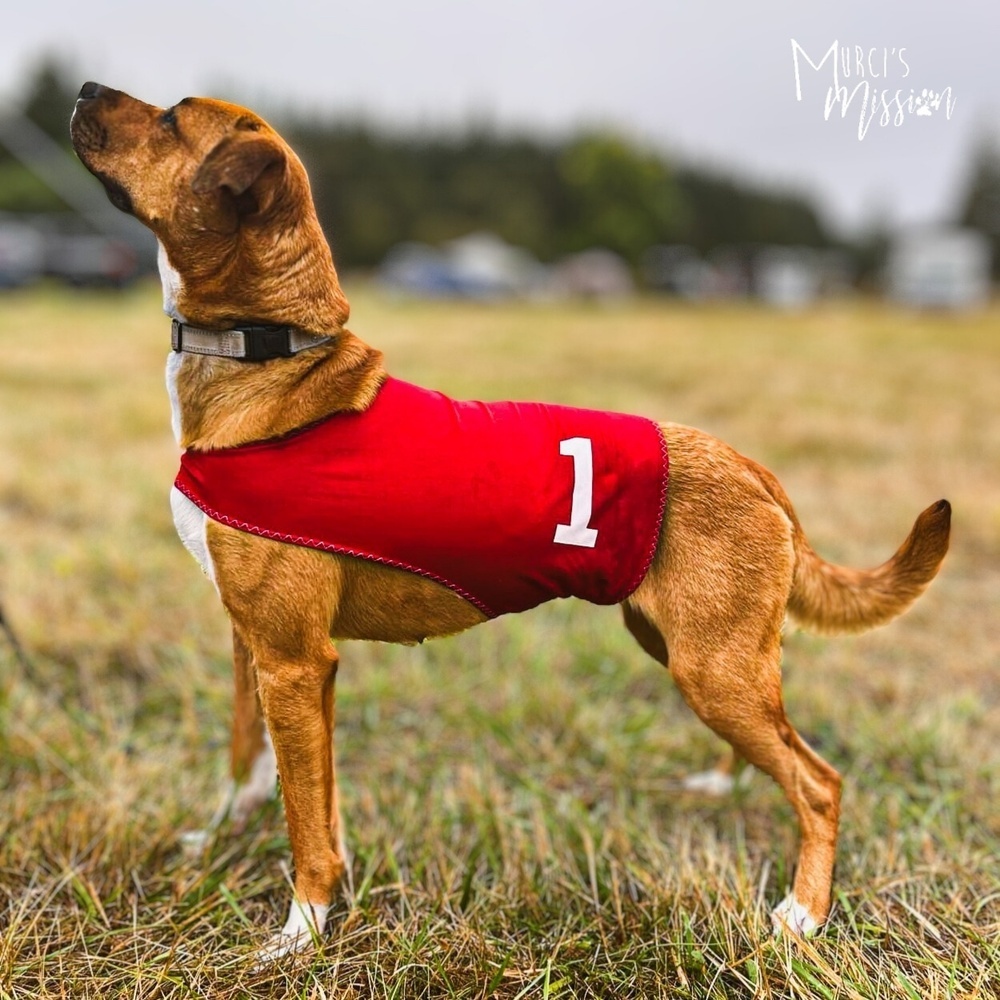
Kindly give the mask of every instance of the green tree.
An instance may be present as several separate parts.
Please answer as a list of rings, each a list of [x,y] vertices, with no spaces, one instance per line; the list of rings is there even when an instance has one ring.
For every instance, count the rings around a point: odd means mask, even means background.
[[[831,245],[831,239],[814,207],[806,198],[792,194],[753,188],[729,177],[688,167],[677,171],[677,179],[683,201],[688,209],[688,226],[683,241],[706,253],[716,247],[753,244],[799,245],[821,247]]]
[[[595,246],[608,247],[634,263],[649,246],[656,243],[675,242],[682,236],[686,226],[685,213],[673,175],[663,159],[650,152],[636,148],[620,138],[607,134],[590,134],[575,140],[561,154],[558,171],[566,186],[573,218],[569,222],[570,249],[579,250]]]
[[[62,145],[69,149],[69,121],[80,84],[70,82],[73,72],[58,56],[50,55],[42,58],[29,75],[20,97],[14,100],[14,107]],[[35,213],[66,211],[64,201],[0,142],[0,211]]]
[[[60,57],[48,54],[40,60],[28,80],[21,105],[22,113],[63,145],[69,145],[69,122],[80,86],[71,67]]]

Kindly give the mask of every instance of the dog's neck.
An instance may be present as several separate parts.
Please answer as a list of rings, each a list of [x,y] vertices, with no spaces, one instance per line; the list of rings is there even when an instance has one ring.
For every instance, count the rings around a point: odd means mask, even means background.
[[[326,269],[319,260],[319,273],[307,282],[299,280],[287,284],[316,291],[286,297],[286,304],[272,316],[281,323],[326,336],[330,339],[287,357],[261,363],[249,363],[217,355],[171,352],[166,369],[175,435],[183,448],[207,449],[233,446],[284,435],[340,410],[362,410],[372,402],[385,377],[381,353],[367,346],[342,326],[349,311],[331,261]],[[162,244],[158,258],[164,297],[164,310],[175,322],[218,329],[232,324],[216,304],[202,302],[171,264]]]
[[[349,319],[349,305],[340,284],[328,245],[313,211],[287,211],[283,201],[269,212],[267,226],[244,221],[232,234],[206,230],[171,232],[168,243],[159,242],[158,264],[163,287],[164,309],[171,318],[207,330],[226,330],[241,322],[288,327],[316,335],[337,335]]]

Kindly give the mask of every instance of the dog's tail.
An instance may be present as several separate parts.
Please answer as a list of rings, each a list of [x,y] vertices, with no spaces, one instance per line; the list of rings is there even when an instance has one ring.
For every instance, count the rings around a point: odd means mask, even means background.
[[[817,555],[809,544],[789,500],[775,478],[767,473],[764,483],[792,522],[795,558],[794,578],[788,606],[789,613],[802,625],[816,631],[834,633],[859,632],[887,623],[908,609],[935,577],[948,549],[950,532],[951,506],[947,500],[941,500],[925,509],[917,518],[908,536],[893,556],[879,567],[869,570],[856,570],[830,564]]]

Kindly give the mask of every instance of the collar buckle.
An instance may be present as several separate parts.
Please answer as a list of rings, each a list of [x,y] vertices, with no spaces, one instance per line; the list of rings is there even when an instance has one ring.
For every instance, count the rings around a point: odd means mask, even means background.
[[[259,326],[237,326],[236,330],[244,334],[244,352],[241,360],[249,362],[261,362],[280,357],[291,357],[293,353],[291,346],[291,331],[289,327]]]

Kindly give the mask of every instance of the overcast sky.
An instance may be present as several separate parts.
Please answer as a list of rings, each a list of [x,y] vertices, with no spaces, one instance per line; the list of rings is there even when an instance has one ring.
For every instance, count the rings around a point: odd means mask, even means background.
[[[664,151],[812,193],[830,221],[851,228],[877,211],[897,222],[936,221],[952,213],[975,142],[1000,121],[1000,4],[995,0],[953,0],[949,3],[780,0],[682,3],[669,0],[516,0],[487,3],[453,0],[367,0],[359,2],[173,0],[155,4],[68,0],[23,0],[6,5],[0,24],[0,94],[9,98],[40,54],[51,51],[71,59],[79,74],[163,106],[192,94],[226,97],[265,111],[289,105],[332,113],[362,113],[411,129],[487,120],[497,126],[563,133],[579,125],[609,124]],[[853,95],[844,117],[840,101],[825,115],[825,103],[836,82]],[[799,44],[800,101],[797,97],[792,39]],[[860,122],[866,87],[877,113]],[[835,82],[833,55],[815,70],[836,42],[840,56]],[[926,90],[932,102],[921,108],[911,101]]]

